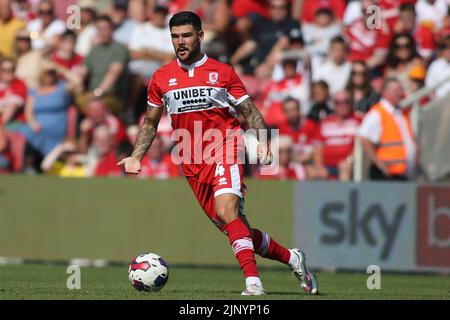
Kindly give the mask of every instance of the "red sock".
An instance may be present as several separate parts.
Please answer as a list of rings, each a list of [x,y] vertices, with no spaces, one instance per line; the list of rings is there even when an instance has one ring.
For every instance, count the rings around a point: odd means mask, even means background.
[[[257,269],[255,257],[254,252],[253,243],[250,231],[240,218],[238,218],[224,226],[224,230],[228,236],[233,249],[235,255],[246,278],[251,277],[259,277],[259,273]]]
[[[253,242],[256,253],[265,258],[274,260],[279,261],[285,264],[288,264],[291,255],[290,251],[286,248],[282,246],[275,241],[267,234],[257,229],[252,229],[253,233]]]

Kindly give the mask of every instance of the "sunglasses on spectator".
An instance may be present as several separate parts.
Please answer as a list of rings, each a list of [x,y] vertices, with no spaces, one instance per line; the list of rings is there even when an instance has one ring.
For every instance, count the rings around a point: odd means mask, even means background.
[[[271,3],[270,8],[273,9],[287,9],[288,6],[286,5],[272,5]]]
[[[407,42],[409,43],[395,43],[395,47],[398,48],[409,48],[411,44],[412,43]]]
[[[366,76],[367,74],[367,72],[365,71],[352,70],[351,73],[353,75],[362,75]]]
[[[38,13],[40,15],[52,15],[53,13],[53,11],[51,10],[39,10]]]
[[[344,100],[333,100],[333,103],[336,105],[348,105],[352,103],[352,101],[348,99]]]

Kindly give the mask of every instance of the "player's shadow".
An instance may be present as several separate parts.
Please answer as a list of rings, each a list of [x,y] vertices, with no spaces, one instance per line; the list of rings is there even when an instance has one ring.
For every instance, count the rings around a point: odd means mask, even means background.
[[[293,292],[295,291],[269,291],[271,292],[267,292],[267,294],[268,296],[275,295],[287,296],[288,295],[297,295],[300,297],[310,297],[312,298],[318,296],[322,297],[326,296],[326,294],[320,293],[317,295],[309,295],[302,292],[297,291]]]

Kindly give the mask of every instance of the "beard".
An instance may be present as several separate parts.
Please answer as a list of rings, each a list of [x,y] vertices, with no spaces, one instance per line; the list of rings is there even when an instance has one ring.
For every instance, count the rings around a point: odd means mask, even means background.
[[[177,54],[178,59],[183,63],[188,65],[193,63],[195,58],[199,53],[201,49],[200,44],[201,43],[198,43],[194,45],[194,46],[190,51],[189,49],[189,54],[184,58],[180,57],[178,53]]]

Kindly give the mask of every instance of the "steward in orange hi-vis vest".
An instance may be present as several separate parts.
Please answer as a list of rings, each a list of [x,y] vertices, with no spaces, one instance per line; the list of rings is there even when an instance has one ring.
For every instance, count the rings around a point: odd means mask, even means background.
[[[379,113],[382,126],[380,140],[376,152],[377,158],[385,164],[390,174],[395,175],[406,175],[408,168],[408,155],[407,150],[401,129],[398,124],[393,115],[385,109],[381,103],[377,103],[372,109]],[[409,119],[404,113],[403,117],[407,125],[408,132],[412,140],[413,136]]]

